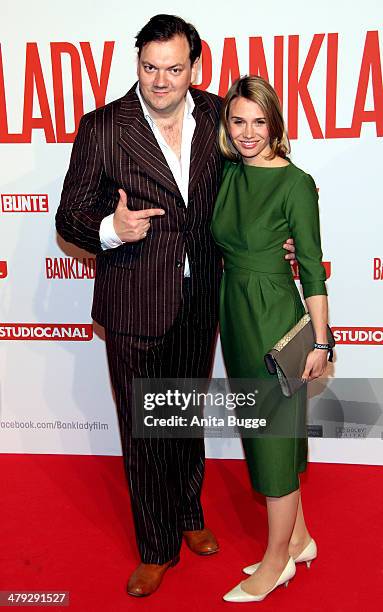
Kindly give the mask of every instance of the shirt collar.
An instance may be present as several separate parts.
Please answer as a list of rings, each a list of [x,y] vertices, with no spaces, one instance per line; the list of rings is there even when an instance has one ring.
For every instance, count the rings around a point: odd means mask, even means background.
[[[147,107],[145,103],[139,88],[139,84],[138,82],[135,91],[137,95],[140,102],[145,119],[149,122],[152,127],[155,125],[155,121],[151,116]],[[189,90],[188,90],[185,97],[186,109],[185,118],[189,119],[192,115],[195,105],[193,98]]]

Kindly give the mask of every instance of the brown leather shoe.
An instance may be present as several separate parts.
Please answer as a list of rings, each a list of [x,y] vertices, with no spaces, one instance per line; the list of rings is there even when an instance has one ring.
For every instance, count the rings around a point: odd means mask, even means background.
[[[194,553],[201,555],[208,555],[216,553],[219,551],[219,546],[217,541],[213,533],[209,529],[205,528],[206,529],[191,531],[184,531],[183,535],[188,546]]]
[[[163,564],[151,564],[141,563],[135,570],[130,577],[127,587],[128,594],[138,597],[148,596],[157,590],[161,583],[166,570],[175,565],[179,562],[179,554],[174,559]]]

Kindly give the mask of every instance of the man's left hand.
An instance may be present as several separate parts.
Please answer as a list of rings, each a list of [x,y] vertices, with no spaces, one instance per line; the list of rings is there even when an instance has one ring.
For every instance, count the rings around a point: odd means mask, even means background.
[[[295,265],[297,262],[295,258],[295,248],[294,239],[290,238],[283,244],[283,248],[287,251],[288,251],[286,255],[285,254],[285,258],[287,261],[288,259],[291,266]]]

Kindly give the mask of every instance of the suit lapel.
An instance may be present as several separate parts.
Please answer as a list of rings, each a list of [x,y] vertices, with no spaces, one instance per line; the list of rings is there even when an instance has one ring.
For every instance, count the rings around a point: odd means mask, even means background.
[[[118,143],[136,162],[142,170],[150,176],[154,181],[159,183],[178,197],[182,197],[172,173],[153,133],[142,111],[141,105],[135,91],[136,85],[121,99],[119,112],[117,114],[116,121],[120,128],[120,132]]]
[[[121,100],[120,108],[117,114],[116,121],[120,128],[118,143],[154,181],[159,183],[178,197],[182,197],[170,169],[154,135],[143,114],[139,100],[135,92],[136,84]],[[195,103],[195,107],[193,113],[196,123],[192,141],[189,177],[189,199],[193,192],[217,139],[216,128],[208,103],[198,90],[191,87],[190,91]]]
[[[200,176],[205,167],[211,151],[217,140],[216,126],[212,117],[209,106],[198,90],[192,88],[190,91],[195,103],[195,107],[193,113],[196,122],[196,126],[192,141],[190,166],[189,181],[189,199],[197,184]]]

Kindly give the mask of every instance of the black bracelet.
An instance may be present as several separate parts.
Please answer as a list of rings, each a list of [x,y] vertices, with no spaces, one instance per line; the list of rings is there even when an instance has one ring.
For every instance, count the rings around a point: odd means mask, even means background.
[[[314,345],[314,349],[316,349],[327,350],[329,354],[329,361],[332,362],[333,360],[333,351],[332,347],[328,344],[316,343],[315,341]]]
[[[314,346],[315,349],[330,350],[331,347],[330,344],[327,344],[317,343],[315,341]]]

